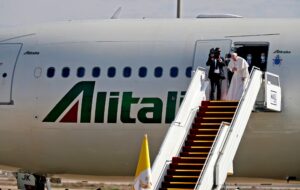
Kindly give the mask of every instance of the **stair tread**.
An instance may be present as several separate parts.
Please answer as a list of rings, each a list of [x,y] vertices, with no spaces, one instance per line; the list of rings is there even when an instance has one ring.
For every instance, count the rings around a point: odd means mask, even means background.
[[[220,125],[221,123],[222,122],[216,123],[210,123],[200,122],[196,122],[195,124],[208,125]]]
[[[196,148],[211,148],[211,146],[183,146],[187,148],[193,148],[191,149]]]
[[[196,182],[166,182],[164,183],[175,184],[196,184]]]
[[[192,176],[178,175],[167,175],[167,177],[178,178],[199,178],[198,174],[197,176]]]
[[[199,128],[195,130],[204,131],[218,131],[220,129],[207,128]]]
[[[175,158],[184,159],[206,159],[206,157],[177,157]]]
[[[169,188],[178,188],[183,189],[181,188],[187,189],[185,188],[190,188],[194,189],[194,188],[196,184],[194,183],[188,184],[190,183],[182,184],[184,183],[175,184],[167,183],[163,182],[163,184],[162,189]]]
[[[182,152],[180,153],[193,154],[208,154],[208,152]]]
[[[193,136],[197,137],[208,136],[216,136],[216,134],[193,134]]]
[[[172,171],[185,172],[198,172],[202,170],[199,169],[168,169]]]
[[[160,190],[190,190],[195,188],[160,188]]]
[[[202,112],[207,114],[208,113],[212,113],[223,114],[221,113],[225,114],[223,113],[229,114],[230,113],[231,114],[236,112],[226,112],[214,111],[216,112],[212,111],[204,111],[206,112]]]
[[[191,157],[199,157],[204,156],[202,157],[207,157],[208,153],[204,154],[200,154],[198,153],[194,154],[190,153],[180,153],[180,156]]]
[[[214,120],[228,119],[232,119],[232,117],[198,117],[204,119],[213,120],[216,119]]]
[[[230,102],[228,103],[234,102],[238,103],[240,101],[230,100],[210,100],[208,101],[204,101],[207,102],[211,102],[215,103],[215,102],[219,103]]]
[[[174,165],[181,165],[186,166],[184,165],[193,166],[200,166],[204,164],[199,163],[201,164],[197,163],[177,163]]]
[[[193,142],[197,143],[204,142],[215,142],[212,140],[186,140],[189,142]]]
[[[237,108],[237,106],[228,106],[224,105],[226,106],[206,106],[204,107],[211,108]]]
[[[214,137],[217,135],[215,134],[204,134],[206,135],[200,134],[194,134],[191,136],[200,137]]]

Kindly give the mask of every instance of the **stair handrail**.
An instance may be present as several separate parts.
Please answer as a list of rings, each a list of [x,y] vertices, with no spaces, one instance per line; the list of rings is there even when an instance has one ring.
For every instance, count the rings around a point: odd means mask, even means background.
[[[205,161],[201,171],[194,189],[198,189],[205,179],[203,177],[204,175],[210,172],[210,176],[205,175],[207,179],[213,179],[213,167],[209,167],[208,165],[214,165],[214,162],[211,160],[216,160],[217,158],[218,153],[225,142],[226,136],[227,136],[229,132],[229,128],[230,124],[229,122],[225,122],[223,121],[220,125],[220,127],[217,133],[211,148],[208,154],[206,161]],[[211,171],[208,171],[209,168],[211,168]],[[213,184],[213,181],[211,181],[211,184]],[[209,186],[209,184],[205,184],[208,186]],[[204,189],[206,188],[201,188]]]
[[[262,82],[262,72],[258,67],[253,67],[251,71],[250,78],[246,85],[246,87],[238,104],[236,111],[230,124],[230,129],[225,141],[220,150],[217,161],[214,167],[215,173],[214,182],[216,189],[220,189],[226,179],[227,173],[232,163],[242,136],[244,132],[251,113],[258,93]],[[221,163],[225,160],[227,161],[227,167],[225,167],[222,174],[219,172],[220,168],[220,165],[226,165]],[[238,120],[240,115],[246,119],[242,120],[243,119]],[[251,95],[249,93],[251,89]],[[244,122],[241,124],[239,123]]]
[[[156,158],[153,164],[152,171],[152,177],[153,189],[158,189],[166,172],[167,167],[170,163],[173,157],[178,155],[180,151],[186,137],[191,126],[200,104],[205,98],[205,92],[208,82],[205,78],[205,68],[198,67],[194,73],[190,84],[186,92],[186,94],[177,113],[175,118],[170,127],[161,146]],[[198,88],[200,90],[194,90]]]
[[[158,185],[160,185],[163,179],[162,177],[165,176],[166,172],[168,168],[167,168],[172,161],[172,159],[168,160],[165,160],[165,161],[162,168],[161,173],[159,175],[159,181],[158,181],[153,189],[158,189]],[[186,130],[184,132],[184,138],[182,138],[180,145],[181,148],[185,142],[185,140],[187,136],[189,133],[190,129],[192,125],[191,125],[193,121],[192,119],[190,122],[190,127],[186,128]],[[195,108],[191,110],[189,114],[190,115],[189,118],[194,118],[198,110],[198,108]],[[173,155],[179,155],[179,154],[181,150],[182,149],[178,149],[176,153]],[[180,127],[183,127],[177,124],[179,123],[172,122],[172,125],[176,125]]]
[[[190,129],[192,126],[192,124],[194,120],[195,116],[197,113],[199,109],[198,107],[196,108],[192,108],[194,109],[190,110],[189,114],[188,121],[186,121],[186,126],[187,126],[186,128],[184,137],[186,137],[181,140],[181,143],[180,147],[182,147],[185,142],[186,138],[188,135],[190,131]],[[177,153],[174,155],[179,155],[179,154],[181,150],[182,149],[178,149]],[[175,124],[177,124],[176,122]]]
[[[231,122],[231,127],[236,121],[236,119],[239,112],[240,112],[241,106],[243,103],[245,99],[245,97],[247,93],[249,90],[250,84],[254,75],[255,71],[260,71],[260,68],[255,66],[253,66],[251,70],[249,80],[247,82],[246,87],[243,92],[239,102],[238,103],[236,110],[234,114]]]
[[[217,177],[216,163],[219,163],[220,157],[224,154],[229,152],[224,152],[224,146],[225,148],[229,140],[232,135],[233,126],[231,121],[231,123],[226,129],[228,130],[223,130],[224,126],[221,125],[227,124],[222,122],[219,130],[215,140],[209,153],[208,157],[205,162],[195,187],[195,189],[200,190],[212,189],[216,185],[216,175]],[[237,109],[234,115],[234,119],[236,117],[237,113],[238,112],[242,104],[243,106],[244,99],[250,87],[251,82],[256,69],[257,70],[258,69],[254,67],[252,71],[251,70],[250,79],[248,83],[247,81],[246,87],[242,95],[241,101],[239,103],[237,107]],[[258,86],[256,90],[258,94],[259,86],[260,85],[256,85]],[[227,167],[226,174],[227,176],[227,173],[228,169],[230,165]],[[253,108],[254,103],[254,101],[252,106]],[[236,150],[233,154],[235,155]],[[260,75],[261,77],[261,73],[260,71]],[[225,181],[226,177],[225,179],[222,179]],[[231,163],[231,159],[230,162],[228,163]],[[256,76],[257,78],[257,73]],[[260,82],[261,84],[261,79]]]
[[[202,99],[200,100],[195,97],[197,94],[194,93],[195,87],[197,84],[197,82],[200,82],[198,88],[201,95],[205,100],[205,91],[207,86],[208,81],[206,81],[206,69],[203,67],[198,67],[194,72],[194,74],[190,84],[187,90],[184,98],[179,109],[173,122],[175,123],[179,123],[181,127],[182,126],[185,126],[188,121],[189,117],[187,114],[184,114],[187,112],[185,108],[186,106],[191,107],[191,109],[195,108],[199,108],[200,102],[201,104]],[[198,78],[198,72],[200,76]]]

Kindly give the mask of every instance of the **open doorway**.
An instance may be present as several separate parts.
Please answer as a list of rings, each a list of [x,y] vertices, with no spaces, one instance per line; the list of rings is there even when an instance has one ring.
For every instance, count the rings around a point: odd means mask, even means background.
[[[249,72],[251,71],[253,66],[260,68],[263,72],[267,71],[267,66],[269,43],[267,42],[235,42],[234,45],[235,52],[241,57],[242,57],[248,62],[249,66]]]
[[[265,72],[267,71],[267,65],[269,45],[269,42],[234,42],[234,51],[241,57],[242,57],[248,62],[249,66],[249,74],[254,66],[257,67],[262,71]],[[262,85],[258,94],[256,100],[254,108],[255,111],[265,111],[265,89],[264,85]],[[264,79],[264,74],[263,77]]]

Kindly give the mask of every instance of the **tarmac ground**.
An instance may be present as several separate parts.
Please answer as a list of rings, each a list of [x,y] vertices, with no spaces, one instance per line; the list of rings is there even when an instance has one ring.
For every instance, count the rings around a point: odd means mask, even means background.
[[[105,178],[101,180],[98,180],[97,177],[93,178],[90,178],[90,180],[84,179],[80,179],[77,177],[69,176],[61,179],[61,183],[52,183],[51,186],[52,190],[99,190],[132,190],[132,185],[133,177],[117,177]],[[300,190],[300,181],[291,181],[270,179],[258,178],[245,178],[229,177],[225,183],[224,190],[282,190]],[[0,190],[17,190],[17,183],[15,177],[11,173],[7,172],[0,172]]]

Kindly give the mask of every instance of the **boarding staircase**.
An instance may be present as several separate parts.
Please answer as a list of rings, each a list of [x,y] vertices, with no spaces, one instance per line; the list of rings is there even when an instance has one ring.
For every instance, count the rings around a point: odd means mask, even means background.
[[[190,130],[189,134],[186,139],[184,145],[181,149],[179,156],[172,158],[172,161],[162,183],[161,190],[165,190],[169,188],[183,188],[194,189],[198,180],[200,174],[211,150],[214,142],[219,131],[222,122],[226,121],[230,123],[236,110],[238,102],[236,101],[228,102],[230,101],[203,101],[197,114]]]
[[[251,113],[262,82],[262,72],[256,69],[252,70],[249,81],[240,101],[206,101],[205,94],[208,82],[205,78],[205,71],[199,67],[195,73],[177,115],[168,132],[152,167],[153,189],[165,190],[186,189],[208,190],[209,189],[221,189],[225,181],[228,174],[233,172],[233,160],[248,121]]]

